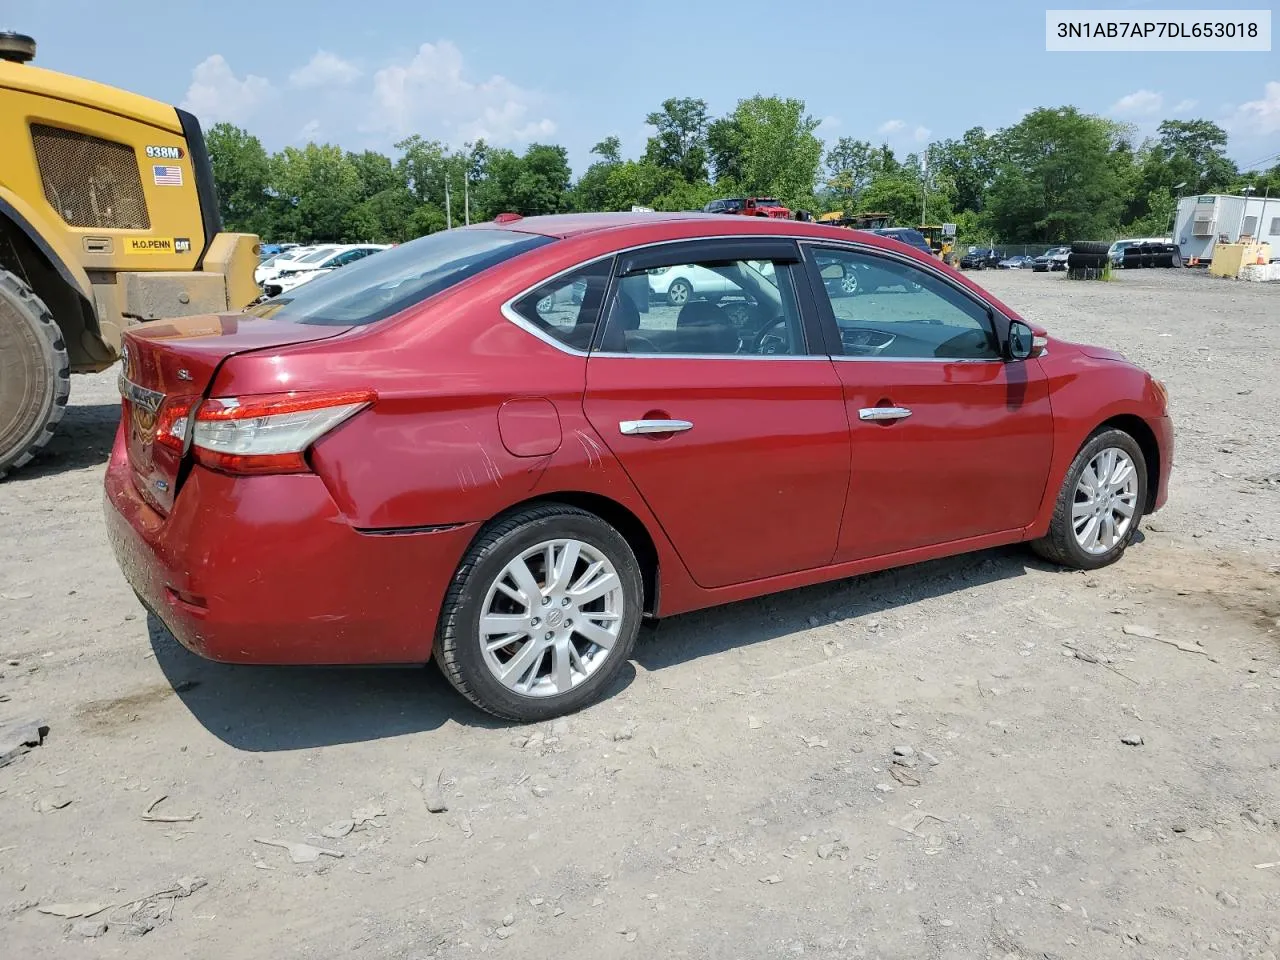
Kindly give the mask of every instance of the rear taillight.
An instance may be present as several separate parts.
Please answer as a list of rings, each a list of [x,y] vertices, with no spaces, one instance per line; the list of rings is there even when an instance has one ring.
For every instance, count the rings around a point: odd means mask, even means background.
[[[156,415],[155,442],[182,454],[186,452],[192,410],[199,403],[200,397],[181,396],[166,398]]]
[[[234,474],[295,473],[310,471],[305,459],[306,450],[322,436],[374,401],[377,396],[372,390],[334,393],[292,392],[205,400],[196,413],[192,435],[192,444],[197,461],[211,469]]]

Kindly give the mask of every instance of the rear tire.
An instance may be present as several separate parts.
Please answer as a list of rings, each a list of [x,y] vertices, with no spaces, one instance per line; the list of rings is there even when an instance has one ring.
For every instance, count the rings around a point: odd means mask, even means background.
[[[48,309],[26,284],[9,272],[0,270],[0,479],[9,471],[23,466],[49,441],[64,413],[70,387],[69,357],[61,333]]]
[[[1097,432],[1080,449],[1067,472],[1057,498],[1048,533],[1044,538],[1031,542],[1032,549],[1044,559],[1063,566],[1085,570],[1097,569],[1117,561],[1135,537],[1146,508],[1148,492],[1148,480],[1146,462],[1140,446],[1131,435],[1121,430],[1110,428]],[[1136,489],[1131,506],[1132,514],[1128,527],[1113,546],[1099,553],[1086,550],[1077,536],[1073,516],[1083,499],[1078,493],[1082,477],[1095,459],[1110,449],[1128,457],[1136,474]]]
[[[668,303],[673,306],[682,306],[694,298],[694,292],[691,284],[683,278],[677,278],[668,286],[667,297]]]
[[[434,651],[435,660],[454,687],[477,707],[500,718],[525,722],[541,721],[576,711],[594,701],[610,687],[630,657],[642,619],[643,587],[639,563],[626,539],[598,516],[568,505],[544,503],[499,519],[482,529],[463,558],[441,610]],[[535,629],[502,626],[499,633],[483,633],[482,616],[522,618],[520,602],[510,602],[503,612],[492,607],[500,592],[509,599],[512,591],[498,585],[517,583],[507,578],[511,565],[548,541],[577,543],[584,557],[576,569],[586,570],[589,555],[604,561],[603,573],[612,567],[618,588],[610,593],[612,612],[595,614],[600,622],[617,622],[617,633],[597,664],[593,658],[602,652],[557,611],[586,620],[593,615],[586,608],[595,602],[561,606],[550,577],[534,558],[522,569],[531,575],[541,594],[526,604]],[[536,644],[562,631],[574,645],[574,676],[566,692],[549,692],[560,687],[555,676],[559,640],[547,646],[546,660],[541,653],[522,661],[525,643]],[[531,664],[532,674],[520,667],[523,677],[505,683],[494,670],[519,662]],[[519,638],[508,647],[486,653],[509,629]],[[576,576],[587,579],[586,573],[567,572],[566,584]]]

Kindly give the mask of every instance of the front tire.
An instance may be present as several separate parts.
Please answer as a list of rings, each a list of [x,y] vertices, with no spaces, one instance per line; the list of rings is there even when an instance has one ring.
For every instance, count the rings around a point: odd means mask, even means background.
[[[1095,434],[1083,445],[1070,466],[1058,495],[1048,535],[1030,544],[1037,554],[1050,561],[1068,567],[1086,570],[1097,569],[1117,561],[1135,537],[1147,503],[1148,479],[1145,458],[1139,445],[1131,435],[1118,429],[1105,429]]]
[[[10,273],[0,269],[0,479],[10,470],[23,466],[48,442],[64,414],[70,387],[68,354],[61,333],[48,309],[26,284]]]
[[[611,685],[631,655],[642,617],[643,589],[639,565],[629,544],[615,529],[593,514],[567,505],[545,503],[496,520],[482,530],[465,555],[442,608],[435,644],[435,659],[454,687],[480,709],[506,719],[532,723],[573,712],[596,700]]]

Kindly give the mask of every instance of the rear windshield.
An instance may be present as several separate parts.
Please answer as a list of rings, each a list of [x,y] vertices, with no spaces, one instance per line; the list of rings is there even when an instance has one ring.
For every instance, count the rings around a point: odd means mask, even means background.
[[[363,325],[379,321],[511,258],[552,241],[550,237],[486,228],[440,231],[362,259],[252,308],[248,312],[278,320],[320,325]]]

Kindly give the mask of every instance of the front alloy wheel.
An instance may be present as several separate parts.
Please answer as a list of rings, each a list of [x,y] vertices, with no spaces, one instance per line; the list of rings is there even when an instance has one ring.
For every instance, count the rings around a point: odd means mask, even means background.
[[[639,565],[629,544],[613,527],[591,513],[564,504],[542,504],[495,520],[480,532],[464,557],[443,605],[436,637],[435,658],[452,684],[475,705],[500,717],[523,721],[542,720],[579,710],[607,689],[629,658],[642,617],[643,589]]]
[[[1102,555],[1115,548],[1126,536],[1133,521],[1138,498],[1137,485],[1137,469],[1129,454],[1117,447],[1107,447],[1097,453],[1083,470],[1077,483],[1072,509],[1072,523],[1075,539],[1082,549],[1093,555]]]
[[[1119,429],[1102,429],[1090,438],[1077,453],[1059,490],[1049,529],[1045,537],[1032,543],[1034,551],[1052,562],[1080,569],[1096,569],[1117,561],[1136,536],[1140,519],[1145,514],[1148,492],[1147,464],[1142,449],[1132,435]]]

